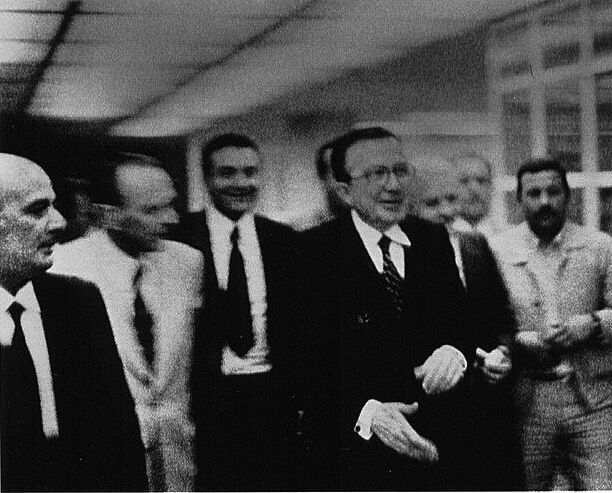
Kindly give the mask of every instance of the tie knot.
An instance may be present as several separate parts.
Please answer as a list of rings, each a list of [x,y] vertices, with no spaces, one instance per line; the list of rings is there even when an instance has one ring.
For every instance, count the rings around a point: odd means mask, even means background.
[[[383,235],[379,241],[378,244],[384,254],[388,253],[389,252],[389,248],[391,241],[389,237],[385,235]]]
[[[239,238],[239,231],[237,225],[233,230],[230,237],[231,241],[233,245],[237,245]]]
[[[25,310],[25,309],[21,304],[17,302],[13,302],[7,310],[13,319],[14,322],[17,323],[19,322],[22,314]]]

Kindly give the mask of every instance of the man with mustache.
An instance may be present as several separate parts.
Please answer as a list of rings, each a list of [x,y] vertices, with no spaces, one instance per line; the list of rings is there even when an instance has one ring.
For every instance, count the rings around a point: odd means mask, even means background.
[[[292,409],[294,387],[292,378],[296,355],[292,343],[298,318],[295,312],[296,301],[294,232],[288,227],[254,214],[261,183],[261,155],[255,143],[245,136],[232,133],[217,136],[206,144],[202,152],[203,174],[212,204],[205,211],[191,215],[187,220],[188,242],[200,249],[205,256],[204,307],[202,319],[196,328],[192,378],[193,412],[196,428],[196,458],[198,469],[197,490],[283,490],[295,488],[288,481],[288,464],[291,456],[290,441],[294,434],[291,430],[296,414]]]
[[[53,248],[66,221],[54,207],[55,195],[50,179],[40,166],[29,160],[15,155],[0,153],[0,251],[1,439],[1,491],[146,491],[144,451],[138,430],[138,424],[103,301],[97,289],[89,283],[75,279],[46,273],[53,263]]]
[[[511,299],[518,329],[512,349],[516,380],[514,392],[527,490],[545,490],[554,488],[556,476],[560,478],[574,490],[612,489],[612,355],[612,238],[603,233],[586,229],[567,219],[570,193],[565,171],[556,159],[534,159],[522,164],[517,175],[517,196],[526,220],[492,241]]]

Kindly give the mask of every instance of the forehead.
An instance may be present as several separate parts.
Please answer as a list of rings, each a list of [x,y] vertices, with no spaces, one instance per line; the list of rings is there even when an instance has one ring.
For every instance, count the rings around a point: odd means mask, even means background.
[[[232,167],[236,168],[259,167],[260,163],[260,158],[258,153],[255,149],[247,147],[225,147],[213,153],[211,159],[213,166],[220,167]]]
[[[0,204],[4,207],[10,204],[17,204],[23,206],[38,200],[46,200],[53,201],[56,197],[50,180],[46,173],[41,168],[33,164],[30,166],[7,167],[1,166],[2,170],[0,173]]]
[[[489,172],[487,165],[479,158],[463,158],[456,161],[457,169],[461,176],[488,176]]]
[[[364,140],[358,141],[348,148],[346,155],[346,170],[354,170],[387,164],[392,164],[396,162],[405,160],[400,142],[394,138],[390,137],[388,138]]]
[[[527,172],[521,176],[521,181],[523,190],[532,189],[542,189],[550,187],[559,187],[563,188],[563,182],[561,176],[557,171],[551,170],[543,170],[535,173]]]
[[[165,203],[172,200],[176,194],[173,183],[169,175],[161,168],[133,165],[135,166],[128,165],[117,168],[115,176],[117,191],[125,203],[139,205],[149,205],[161,203]]]

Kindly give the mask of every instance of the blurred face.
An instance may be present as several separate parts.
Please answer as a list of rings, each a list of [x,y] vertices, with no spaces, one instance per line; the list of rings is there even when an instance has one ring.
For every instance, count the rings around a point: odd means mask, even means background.
[[[209,193],[215,207],[224,215],[234,221],[238,220],[243,214],[254,211],[257,200],[261,183],[260,172],[261,162],[258,154],[253,148],[231,147],[225,147],[212,154],[211,158],[212,164],[209,174],[206,178]]]
[[[440,223],[450,227],[458,214],[460,209],[460,204],[456,186],[452,183],[440,181],[427,187],[422,196],[421,216],[426,219],[436,223]]]
[[[138,251],[150,251],[156,249],[158,240],[168,235],[172,226],[178,224],[178,216],[173,204],[176,198],[176,192],[170,176],[162,169],[148,166],[134,165],[125,165],[119,167],[116,172],[115,179],[116,187],[122,203],[121,207],[117,210],[113,228],[124,238],[128,240]]]
[[[477,158],[462,158],[456,163],[460,187],[461,203],[461,212],[465,219],[474,224],[484,218],[488,213],[491,200],[492,188],[491,178],[486,164]]]
[[[559,233],[565,222],[569,197],[563,186],[562,179],[556,171],[546,170],[535,173],[525,173],[521,179],[522,188],[520,202],[524,216],[534,234],[543,241],[550,241]]]
[[[0,156],[0,284],[10,291],[15,292],[36,275],[45,271],[52,266],[52,251],[58,235],[67,223],[54,206],[55,196],[50,179],[42,169],[32,162],[18,157],[4,154]]]
[[[350,183],[340,184],[343,196],[348,205],[356,210],[364,221],[381,232],[403,220],[407,213],[409,204],[408,199],[408,191],[410,174],[405,174],[401,170],[411,169],[404,157],[400,142],[393,138],[358,141],[350,147],[346,154],[346,170],[351,177]]]

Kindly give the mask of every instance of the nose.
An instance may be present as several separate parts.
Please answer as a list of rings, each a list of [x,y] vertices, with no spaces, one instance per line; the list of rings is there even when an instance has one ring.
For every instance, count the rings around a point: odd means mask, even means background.
[[[179,222],[179,217],[177,211],[172,207],[168,207],[162,212],[162,216],[161,218],[163,223],[166,224],[171,225],[178,224]]]
[[[389,170],[388,171],[387,178],[385,182],[385,188],[390,190],[394,190],[401,189],[402,187],[396,175],[393,171]]]
[[[550,205],[551,201],[551,196],[545,191],[541,193],[540,198],[540,205],[544,206],[545,205]]]
[[[65,219],[62,215],[56,208],[52,206],[50,211],[49,226],[49,231],[59,231],[65,228],[66,224],[67,224]]]

